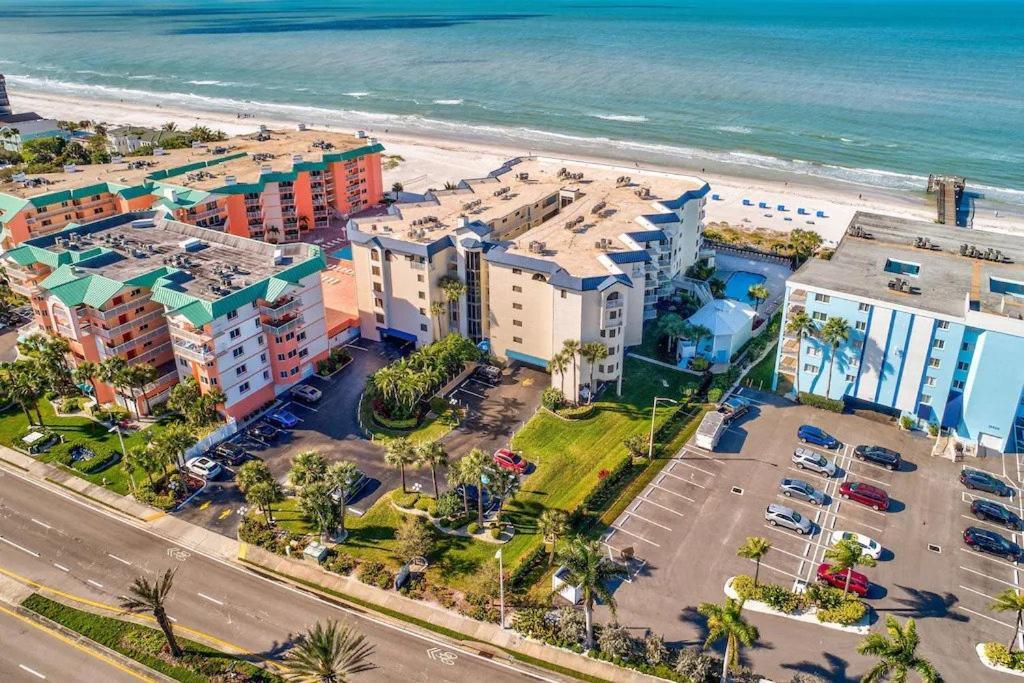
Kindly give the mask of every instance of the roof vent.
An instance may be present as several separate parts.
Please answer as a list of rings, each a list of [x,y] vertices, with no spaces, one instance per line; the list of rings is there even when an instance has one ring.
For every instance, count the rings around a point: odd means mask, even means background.
[[[457,220],[457,228],[464,228],[468,227],[469,222],[467,217],[463,216],[459,216]]]
[[[179,243],[179,247],[186,253],[192,253],[202,249],[207,245],[201,239],[192,237],[182,241]]]
[[[151,218],[145,218],[131,221],[130,226],[133,228],[146,228],[155,227],[155,221]]]
[[[260,169],[260,173],[261,175],[271,173],[273,170],[271,165],[269,164],[262,164]]]
[[[274,249],[273,260],[275,265],[283,265],[285,260],[284,253],[282,249]]]
[[[225,176],[224,181],[225,185],[237,185],[237,177],[232,175],[230,176]]]
[[[297,130],[301,132],[306,130],[306,124],[304,123],[298,123],[297,126]]]
[[[355,136],[359,139],[365,139],[367,136],[366,132],[363,130],[357,130]]]

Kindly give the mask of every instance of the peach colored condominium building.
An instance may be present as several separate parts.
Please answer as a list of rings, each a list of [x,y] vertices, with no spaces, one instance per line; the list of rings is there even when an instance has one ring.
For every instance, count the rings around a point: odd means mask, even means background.
[[[673,292],[672,280],[701,257],[705,196],[710,188],[704,181],[691,177],[540,158],[516,158],[483,178],[462,180],[454,190],[428,192],[419,202],[391,205],[388,215],[349,220],[362,336],[372,339],[389,336],[425,344],[453,329],[489,347],[496,356],[543,367],[568,339],[604,344],[609,354],[592,368],[580,359],[574,388],[570,369],[551,380],[570,395],[588,382],[621,381],[624,348],[641,343],[643,321],[655,317],[654,303]],[[447,301],[443,284],[456,277],[466,288],[457,301]],[[439,316],[432,313],[436,301],[445,309]]]
[[[113,158],[110,164],[66,167],[61,173],[34,175],[20,174],[0,185],[0,232],[5,248],[80,223],[132,211],[155,210],[161,215],[186,223],[274,243],[299,242],[308,230],[328,226],[330,222],[379,204],[383,195],[380,154],[384,148],[373,139],[301,128],[293,131],[270,130],[186,149],[154,150],[154,156]]]
[[[314,372],[315,363],[327,356],[328,343],[320,276],[326,262],[319,247],[298,243],[273,245],[160,217],[150,212],[117,215],[28,240],[1,256],[14,290],[29,298],[39,327],[68,340],[75,365],[86,360],[98,363],[117,355],[131,364],[147,363],[158,369],[158,378],[136,397],[116,394],[114,387],[98,382],[98,401],[129,403],[137,414],[145,414],[148,405],[164,399],[172,386],[187,376],[195,377],[203,393],[217,386],[228,397],[221,410],[228,419],[241,419],[273,400],[275,396]]]

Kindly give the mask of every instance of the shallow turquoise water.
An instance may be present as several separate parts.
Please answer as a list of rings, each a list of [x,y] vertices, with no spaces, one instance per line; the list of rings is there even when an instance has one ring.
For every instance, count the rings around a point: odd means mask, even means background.
[[[766,281],[766,277],[760,274],[752,273],[744,271],[738,271],[731,274],[726,282],[725,289],[726,298],[742,302],[754,306],[756,302],[749,296],[748,291],[750,287],[756,284],[762,284]]]
[[[829,177],[880,187],[920,190],[929,171],[960,172],[990,196],[1024,204],[1024,4],[1018,0],[672,0],[438,0],[395,0],[389,3],[279,0],[5,0],[0,21],[0,69],[9,75],[12,87],[233,112],[247,112],[299,120],[431,132],[629,158],[667,160],[682,158]]]

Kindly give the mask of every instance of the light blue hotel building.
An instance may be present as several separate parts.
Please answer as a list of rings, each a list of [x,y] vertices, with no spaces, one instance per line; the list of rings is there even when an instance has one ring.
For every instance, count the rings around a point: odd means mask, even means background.
[[[838,316],[848,321],[849,337],[832,358],[832,349],[817,337],[804,337],[803,342],[781,326],[774,387],[782,379],[799,386],[800,391],[845,400],[849,406],[914,418],[920,425],[939,424],[971,452],[1019,452],[1024,446],[1024,237],[875,215],[857,213],[831,260],[811,259],[788,279],[784,306],[786,321],[803,309],[820,329],[828,318]]]

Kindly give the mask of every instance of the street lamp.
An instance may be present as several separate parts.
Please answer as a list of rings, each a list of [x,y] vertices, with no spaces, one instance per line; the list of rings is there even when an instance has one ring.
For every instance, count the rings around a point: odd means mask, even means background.
[[[127,453],[125,447],[122,434],[119,423],[115,421],[112,428],[108,429],[108,433],[114,431],[117,433],[121,449],[121,455],[122,459],[126,458]],[[133,477],[130,471],[126,467],[125,470],[129,475],[133,491],[135,486]]]
[[[649,440],[648,461],[652,460],[653,456],[653,444],[655,424],[656,410],[659,401],[675,404],[679,404],[677,400],[665,397],[655,397],[653,406],[652,407],[652,413],[650,435]]]

